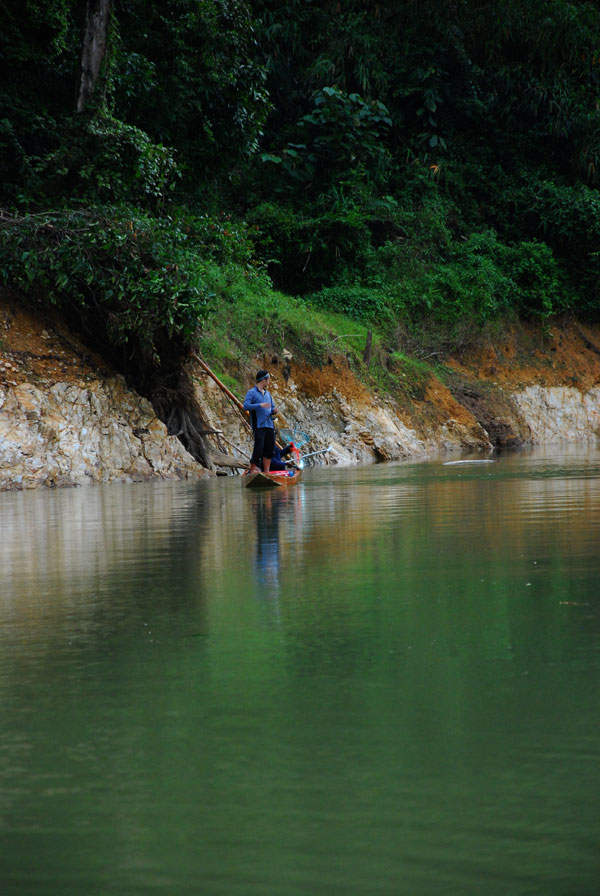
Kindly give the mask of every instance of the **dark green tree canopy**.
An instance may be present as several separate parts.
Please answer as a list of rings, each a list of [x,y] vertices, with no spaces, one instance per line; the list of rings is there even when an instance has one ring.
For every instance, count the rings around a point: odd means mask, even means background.
[[[4,0],[0,4],[0,194],[13,228],[29,214],[59,213],[63,279],[73,239],[99,261],[98,221],[104,223],[117,259],[132,284],[139,247],[122,222],[143,219],[147,256],[162,259],[172,250],[190,266],[190,277],[161,264],[152,288],[155,318],[170,328],[170,294],[181,295],[181,282],[191,283],[199,326],[212,307],[191,256],[215,261],[210,242],[193,236],[231,214],[244,238],[243,267],[254,252],[256,266],[266,266],[275,285],[319,305],[363,317],[376,312],[384,320],[467,317],[477,320],[509,312],[547,316],[561,309],[594,315],[599,312],[600,245],[600,9],[588,0],[428,0],[402,3],[389,0],[62,0]],[[23,285],[56,269],[40,246],[58,224],[40,229],[28,223],[5,242],[4,282]],[[96,26],[105,38],[96,68],[85,63],[85,38],[93,10],[103,10]],[[174,313],[175,330],[187,341],[194,331],[189,314]],[[153,325],[144,329],[144,356],[154,356]],[[28,243],[34,241],[49,265],[34,267]],[[62,290],[70,307],[81,308],[70,287]],[[127,297],[119,292],[118,321],[130,321],[122,306]],[[165,250],[169,228],[173,229],[174,247]],[[57,280],[50,288],[55,300],[62,294]],[[71,235],[71,222],[90,231]],[[140,315],[144,303],[132,285]],[[90,76],[82,102],[83,72]],[[160,252],[147,251],[154,237]]]

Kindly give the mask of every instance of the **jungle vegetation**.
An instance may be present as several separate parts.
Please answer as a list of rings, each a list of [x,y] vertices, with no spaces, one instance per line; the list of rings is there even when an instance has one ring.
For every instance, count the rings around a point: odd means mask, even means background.
[[[27,302],[55,306],[151,400],[165,420],[178,408],[193,434],[201,428],[201,409],[194,409],[185,361],[196,347],[226,368],[226,359],[295,343],[318,360],[326,345],[343,334],[352,350],[369,331],[391,357],[424,339],[450,348],[507,319],[597,318],[600,312],[600,9],[586,0],[183,0],[1,0],[0,5],[0,283]],[[201,458],[201,439],[188,438],[188,447]]]

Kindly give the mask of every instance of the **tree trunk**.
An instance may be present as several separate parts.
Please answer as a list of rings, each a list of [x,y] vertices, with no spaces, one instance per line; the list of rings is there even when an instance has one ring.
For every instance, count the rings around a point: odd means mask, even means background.
[[[366,344],[363,355],[363,360],[364,364],[368,367],[370,363],[371,358],[372,342],[372,330],[369,330],[367,334],[367,339]]]
[[[79,86],[76,107],[77,112],[83,112],[86,108],[94,93],[102,62],[106,51],[111,0],[87,0],[86,5],[82,47]]]

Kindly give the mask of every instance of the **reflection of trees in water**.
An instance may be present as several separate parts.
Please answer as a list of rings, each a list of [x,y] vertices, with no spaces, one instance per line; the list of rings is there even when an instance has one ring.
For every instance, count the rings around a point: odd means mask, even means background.
[[[404,626],[416,638],[428,635],[422,624],[451,633],[459,651],[465,643],[458,619],[466,632],[472,628],[472,610],[485,598],[487,627],[479,635],[497,655],[531,649],[511,630],[524,631],[513,615],[522,612],[514,591],[532,580],[526,609],[549,638],[558,637],[566,612],[561,602],[576,601],[591,583],[573,579],[570,552],[588,551],[593,532],[589,521],[600,513],[600,489],[597,479],[529,476],[523,463],[516,473],[498,463],[491,475],[451,473],[437,465],[361,471],[362,484],[351,470],[319,488],[249,494],[236,482],[140,484],[54,492],[3,495],[0,504],[0,583],[8,619],[45,637],[53,627],[59,636],[76,625],[82,632],[105,634],[121,630],[134,619],[189,613],[198,632],[220,629],[244,609],[252,625],[252,596],[278,600],[278,618],[289,631],[288,647],[298,668],[325,668],[334,661],[350,669],[374,661],[365,646],[384,601],[398,602]],[[435,595],[434,618],[428,619],[421,604],[422,595]],[[572,624],[599,625],[597,616],[582,624],[571,610]],[[542,595],[535,584],[543,578],[546,590]]]
[[[99,626],[104,630],[119,626],[129,614],[146,612],[151,615],[166,609],[181,609],[202,599],[202,540],[210,522],[213,496],[209,489],[183,483],[155,483],[6,496],[0,505],[0,578],[6,606],[14,620],[31,628],[47,626],[53,618],[57,629],[74,625],[83,632]]]
[[[592,476],[569,478],[569,470],[540,474],[523,465],[516,471],[498,466],[490,476],[451,474],[431,464],[417,479],[409,468],[395,480],[375,471],[364,479],[369,488],[321,490],[309,504],[295,588],[303,599],[290,601],[286,590],[282,602],[288,635],[286,643],[290,671],[295,675],[348,674],[377,665],[402,666],[410,650],[416,649],[434,665],[440,650],[453,652],[458,671],[474,656],[512,662],[517,656],[534,662],[572,650],[581,626],[600,626],[599,608],[565,610],[566,602],[594,592],[592,567],[594,528],[589,522],[600,515],[600,485]],[[382,622],[386,618],[402,636],[391,645]],[[573,559],[581,552],[581,572],[574,572]]]

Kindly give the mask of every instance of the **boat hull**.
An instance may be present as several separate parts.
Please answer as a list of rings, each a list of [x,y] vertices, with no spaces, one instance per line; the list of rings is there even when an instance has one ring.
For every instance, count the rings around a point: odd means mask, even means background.
[[[247,488],[262,489],[287,488],[297,483],[302,477],[302,470],[295,470],[293,471],[285,471],[266,474],[262,472],[247,473],[242,476],[242,485]]]

